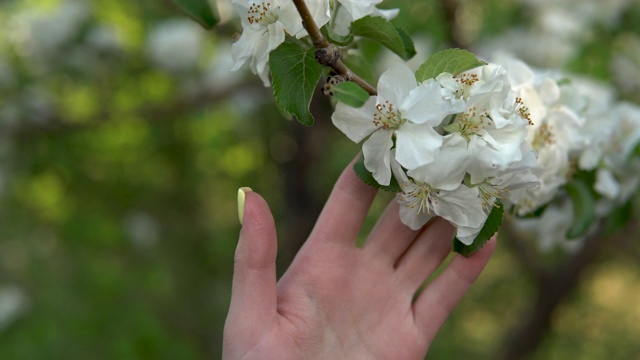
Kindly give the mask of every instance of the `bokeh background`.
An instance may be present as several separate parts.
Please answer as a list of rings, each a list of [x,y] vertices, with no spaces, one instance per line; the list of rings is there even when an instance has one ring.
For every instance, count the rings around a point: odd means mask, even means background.
[[[279,267],[282,272],[306,237],[337,176],[359,149],[331,126],[329,99],[319,96],[311,104],[317,121],[310,129],[286,118],[274,105],[270,89],[246,71],[229,73],[231,40],[240,29],[228,0],[217,2],[221,24],[209,32],[178,13],[168,0],[0,0],[0,359],[220,359],[223,325],[229,302],[234,250],[239,229],[236,208],[236,188],[249,185],[267,199],[277,220],[280,237]],[[636,205],[626,209],[632,222],[618,233],[586,242],[570,253],[557,249],[541,251],[537,239],[522,239],[505,231],[492,262],[436,339],[429,354],[429,359],[640,359],[640,252]],[[412,1],[388,0],[381,7],[403,9],[394,22],[413,34],[418,51],[413,67],[422,62],[431,52],[457,45],[486,56],[502,48],[535,66],[559,69],[601,80],[615,87],[621,99],[640,103],[640,2],[636,0],[438,0]],[[386,65],[398,59],[371,43],[364,43],[358,62],[372,63],[374,71],[359,70],[373,82]],[[391,196],[380,194],[367,222],[370,227]]]

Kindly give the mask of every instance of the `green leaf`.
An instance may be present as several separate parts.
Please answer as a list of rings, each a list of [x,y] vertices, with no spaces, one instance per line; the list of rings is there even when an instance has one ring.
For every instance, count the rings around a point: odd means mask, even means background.
[[[365,183],[370,186],[387,191],[394,192],[400,192],[401,188],[396,179],[392,175],[391,179],[390,184],[387,186],[380,185],[374,178],[371,172],[365,167],[364,162],[364,156],[361,155],[357,162],[354,164],[353,168],[357,176]]]
[[[313,124],[314,120],[312,115],[309,111],[309,106],[317,84],[321,77],[323,72],[323,67],[315,61],[314,48],[305,48],[296,43],[285,42],[269,54],[269,64],[273,82],[274,96],[277,102],[286,111],[296,116],[296,117],[301,124],[309,126]]]
[[[569,85],[572,83],[572,80],[569,78],[567,76],[556,81],[556,83],[558,86],[562,86]]]
[[[401,28],[396,27],[396,29],[401,38],[403,42],[403,45],[407,54],[408,58],[409,59],[416,55],[416,52],[413,41],[409,34],[408,34]]]
[[[394,26],[392,23],[381,17],[373,16],[367,16],[352,23],[351,30],[354,35],[371,39],[386,47],[398,55],[405,60],[410,59],[416,52],[413,43],[407,34],[402,30]]]
[[[633,219],[633,200],[629,200],[629,201],[622,205],[614,209],[607,217],[604,230],[604,235],[607,236],[611,235],[620,230],[628,223]]]
[[[446,72],[454,75],[474,68],[479,66],[486,65],[486,63],[480,60],[473,54],[466,50],[454,48],[440,51],[434,54],[421,65],[416,72],[416,78],[418,82],[422,82],[428,79],[436,77],[442,73]]]
[[[483,227],[472,243],[470,245],[466,245],[455,237],[453,241],[453,250],[458,253],[466,257],[469,256],[483,247],[488,240],[496,233],[502,222],[504,215],[504,205],[498,200],[490,213]]]
[[[626,159],[627,162],[631,160],[632,158],[640,156],[640,143],[638,143],[633,149],[633,150],[629,152],[629,154]]]
[[[362,106],[370,97],[369,93],[353,82],[347,81],[338,84],[333,87],[333,92],[334,96],[337,100],[342,102],[350,106],[358,108]]]
[[[592,191],[585,181],[579,178],[574,178],[571,182],[564,186],[573,204],[573,224],[565,236],[569,239],[577,238],[584,235],[590,228],[596,219],[595,206],[595,199]]]
[[[193,19],[201,25],[206,29],[211,29],[217,24],[218,20],[215,15],[212,6],[208,0],[171,0],[174,4],[178,6],[182,11]]]
[[[327,24],[321,28],[322,34],[332,43],[336,44],[340,46],[348,46],[353,42],[354,38],[353,34],[342,35],[335,33],[332,27]]]

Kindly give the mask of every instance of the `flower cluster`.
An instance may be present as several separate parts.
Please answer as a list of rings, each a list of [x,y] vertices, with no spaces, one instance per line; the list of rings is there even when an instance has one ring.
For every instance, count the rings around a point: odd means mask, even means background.
[[[531,117],[534,123],[527,137],[527,143],[539,154],[533,173],[539,178],[540,186],[512,191],[509,198],[517,215],[525,215],[547,206],[542,218],[518,220],[523,228],[539,231],[550,226],[539,226],[541,221],[548,222],[551,213],[558,224],[572,224],[571,204],[563,193],[563,187],[582,174],[590,174],[588,184],[596,198],[595,211],[597,217],[603,217],[628,201],[640,184],[640,160],[633,156],[640,141],[640,107],[627,103],[618,103],[611,88],[587,79],[565,77],[560,74],[533,70],[521,61],[503,55],[495,60],[506,68],[510,76],[514,91],[519,96],[530,106]],[[541,245],[548,249],[554,244],[572,248],[576,245],[566,243],[566,228],[561,225],[553,235],[545,234],[546,242]]]
[[[532,123],[530,111],[523,100],[514,93],[506,71],[503,67],[491,64],[459,74],[444,73],[418,84],[412,71],[403,64],[397,64],[382,75],[378,83],[378,96],[373,96],[360,108],[355,108],[339,103],[333,116],[333,123],[352,140],[358,142],[365,140],[363,146],[364,164],[379,184],[388,186],[393,175],[401,187],[398,200],[401,205],[400,216],[404,223],[414,229],[418,229],[437,215],[447,220],[457,228],[456,237],[465,244],[470,245],[479,233],[493,207],[498,206],[500,201],[509,201],[510,190],[535,186],[539,183],[533,171],[537,159],[526,138]]]
[[[234,59],[234,67],[230,70],[237,71],[248,61],[253,73],[259,75],[266,87],[270,85],[268,66],[269,54],[285,41],[285,36],[289,35],[298,38],[302,38],[308,35],[302,24],[302,20],[295,7],[291,1],[277,0],[233,0],[233,4],[241,20],[243,30],[242,34],[232,47],[232,55]],[[398,10],[379,10],[375,7],[383,0],[337,0],[334,25],[335,29],[348,29],[351,22],[369,15],[382,16],[388,18],[394,17]],[[317,26],[322,27],[331,20],[331,9],[329,0],[306,0],[305,2]]]
[[[413,229],[419,229],[436,216],[446,219],[456,228],[456,238],[466,246],[485,241],[488,233],[494,231],[499,221],[486,221],[502,216],[502,209],[522,218],[534,215],[543,220],[558,226],[533,226],[555,234],[584,236],[586,226],[576,230],[569,218],[577,213],[574,196],[588,196],[595,203],[592,216],[582,223],[594,222],[627,202],[640,184],[640,156],[636,157],[640,140],[640,107],[626,103],[615,103],[612,89],[581,79],[569,79],[562,74],[533,69],[521,61],[505,55],[497,56],[491,64],[485,64],[462,50],[442,55],[417,76],[405,64],[395,64],[382,74],[377,85],[377,95],[366,98],[365,94],[355,102],[364,105],[357,108],[338,101],[332,122],[354,142],[363,142],[363,166],[379,186],[397,187],[401,221]],[[243,25],[243,33],[232,46],[233,71],[246,64],[269,86],[269,54],[278,48],[288,37],[304,48],[307,32],[293,2],[280,1],[232,0]],[[398,10],[381,10],[377,7],[383,0],[306,0],[305,20],[309,15],[318,27],[325,27],[327,38],[346,49],[356,36],[371,36],[406,60],[416,53],[412,45],[395,46],[387,41],[388,31],[402,40],[404,32],[390,24],[379,33],[375,31],[382,20],[368,16],[390,19],[397,16]],[[299,108],[307,108],[311,97],[299,100],[285,97],[281,104],[285,110],[300,118]],[[471,66],[455,67],[469,59],[478,67],[468,70]],[[570,186],[580,182],[582,191],[576,195]],[[286,93],[294,93],[302,88],[288,87]],[[495,223],[482,231],[487,223]],[[283,77],[273,74],[276,81]]]
[[[364,165],[379,185],[390,185],[395,178],[399,185],[400,219],[410,227],[417,230],[435,216],[444,218],[457,228],[456,237],[466,245],[473,243],[494,207],[500,204],[520,217],[518,227],[546,231],[544,248],[558,243],[566,248],[576,248],[567,241],[567,230],[571,227],[574,208],[565,187],[580,178],[595,198],[593,223],[627,202],[640,184],[640,160],[636,155],[640,141],[640,107],[627,103],[616,103],[611,88],[580,78],[569,79],[561,74],[532,69],[523,62],[503,55],[496,58],[494,63],[457,74],[446,73],[419,83],[411,70],[403,64],[394,65],[379,78],[377,96],[373,96],[359,109],[339,103],[333,116],[333,123],[354,142],[363,142]],[[522,217],[545,211],[544,215],[536,219]],[[539,225],[541,221],[556,223],[557,227]]]

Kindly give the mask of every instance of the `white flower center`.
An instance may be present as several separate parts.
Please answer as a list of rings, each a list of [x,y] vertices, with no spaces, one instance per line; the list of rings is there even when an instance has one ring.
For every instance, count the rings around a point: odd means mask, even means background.
[[[554,128],[549,124],[546,123],[539,126],[535,133],[535,135],[532,144],[532,148],[535,150],[539,150],[548,145],[551,145],[555,143],[555,135]]]
[[[533,123],[530,116],[531,116],[530,112],[528,107],[525,106],[523,101],[521,97],[516,97],[514,109],[514,111],[518,113],[518,115],[528,122],[529,125],[533,125]]]
[[[457,98],[467,100],[471,94],[470,93],[471,88],[475,83],[479,81],[478,75],[474,74],[459,74],[453,77],[460,87],[455,92]]]
[[[472,107],[466,112],[457,115],[453,123],[448,125],[444,128],[448,133],[459,132],[464,138],[468,140],[472,137],[488,127],[493,122],[486,111],[478,115],[476,107]]]
[[[376,104],[377,112],[373,116],[373,122],[376,127],[380,129],[396,129],[400,127],[404,122],[400,114],[400,112],[395,109],[394,105],[387,100],[385,103],[380,103]]]
[[[408,204],[408,207],[413,208],[418,207],[417,214],[423,213],[427,214],[431,214],[431,209],[434,203],[437,203],[437,198],[434,196],[437,195],[437,191],[432,188],[430,184],[426,183],[414,183],[414,186],[406,186],[399,198],[404,202]],[[411,189],[407,191],[406,187],[410,187]]]
[[[279,19],[279,15],[278,11],[280,7],[276,5],[275,10],[271,8],[271,2],[262,2],[260,3],[253,3],[248,9],[248,15],[247,19],[250,24],[258,24],[267,25],[275,23]]]
[[[505,199],[509,192],[508,189],[500,189],[486,181],[477,185],[481,197],[483,210],[488,212],[496,205],[495,203],[496,199]]]

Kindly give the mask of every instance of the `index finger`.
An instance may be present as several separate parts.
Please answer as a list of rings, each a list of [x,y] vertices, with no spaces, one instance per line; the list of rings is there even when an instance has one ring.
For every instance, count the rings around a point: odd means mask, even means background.
[[[457,305],[484,268],[495,249],[496,243],[496,235],[479,250],[467,258],[456,254],[453,260],[433,282],[429,283],[413,304],[416,322],[423,332],[427,339],[432,340],[446,319]]]
[[[366,184],[354,173],[353,166],[360,155],[352,160],[339,177],[323,209],[309,238],[310,243],[318,241],[333,243],[340,245],[347,245],[354,246],[356,238],[361,228],[373,200],[378,190]]]

